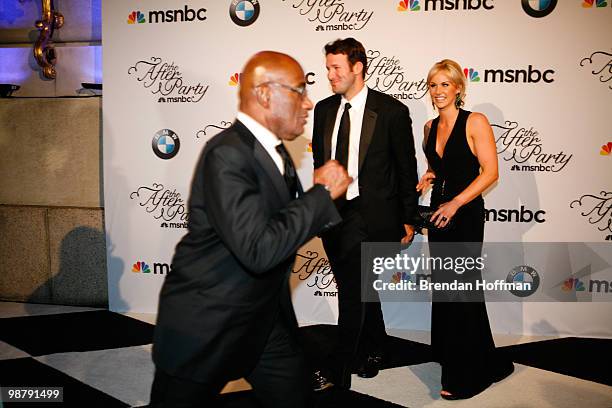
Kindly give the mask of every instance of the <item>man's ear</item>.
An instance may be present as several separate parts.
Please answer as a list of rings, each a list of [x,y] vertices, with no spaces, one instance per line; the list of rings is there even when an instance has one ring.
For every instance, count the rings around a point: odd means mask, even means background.
[[[268,87],[266,86],[261,86],[254,88],[254,90],[258,103],[263,107],[267,109],[270,105],[270,91]]]
[[[364,67],[362,62],[358,61],[353,65],[353,66],[352,70],[355,75],[361,75]]]

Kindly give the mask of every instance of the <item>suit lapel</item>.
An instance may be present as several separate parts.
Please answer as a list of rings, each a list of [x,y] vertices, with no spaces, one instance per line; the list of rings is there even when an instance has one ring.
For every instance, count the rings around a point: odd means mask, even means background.
[[[368,95],[365,107],[360,138],[358,171],[361,171],[362,166],[371,142],[374,132],[377,118],[375,96],[371,90],[368,90]]]
[[[268,153],[263,146],[248,129],[240,122],[236,120],[236,126],[238,130],[243,136],[248,137],[251,141],[255,160],[260,164],[264,171],[272,182],[272,184],[281,199],[285,202],[289,201],[290,199],[289,191],[282,175],[279,171],[276,165]]]
[[[324,131],[324,162],[325,162],[331,159],[331,150],[333,134],[334,127],[338,109],[340,105],[341,98],[338,96],[333,102],[328,110],[325,118]]]
[[[303,188],[301,184],[301,182],[298,175],[297,174],[297,170],[296,168],[297,186],[297,191],[298,197],[301,197],[303,194],[304,193]]]

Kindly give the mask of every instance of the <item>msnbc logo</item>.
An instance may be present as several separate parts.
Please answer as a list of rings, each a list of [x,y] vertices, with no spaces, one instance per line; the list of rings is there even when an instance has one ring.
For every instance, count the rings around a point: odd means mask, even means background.
[[[228,83],[231,86],[237,86],[240,80],[240,76],[238,73],[234,73],[233,76],[232,74]]]
[[[582,281],[581,281],[577,278],[568,278],[563,284],[562,289],[564,292],[577,291],[575,292],[581,291],[585,291],[585,287]]]
[[[402,12],[406,11],[409,9],[411,11],[418,11],[421,9],[420,5],[419,0],[404,0],[400,1],[397,7],[397,11]]]
[[[150,273],[151,271],[149,265],[142,261],[139,261],[135,263],[132,268],[132,272],[139,273]]]
[[[608,142],[607,144],[601,146],[601,148],[600,155],[607,156],[609,156],[612,152],[612,142]]]
[[[542,81],[546,83],[551,83],[555,81],[554,77],[555,71],[552,69],[538,69],[530,65],[526,68],[512,69],[507,69],[505,70],[497,68],[484,69],[484,74],[482,78],[480,76],[479,71],[473,68],[464,68],[464,74],[470,82],[477,82],[494,83],[499,82],[504,83],[538,83]]]
[[[204,7],[197,10],[192,9],[190,6],[186,5],[181,9],[155,10],[148,10],[148,18],[145,17],[145,13],[138,11],[132,11],[128,16],[127,24],[137,24],[147,23],[151,24],[183,22],[203,21],[207,19],[206,14],[207,11]]]
[[[317,296],[322,297],[320,296],[327,297],[336,297],[337,295],[337,291],[324,291],[318,290],[313,293],[314,296]]]
[[[401,0],[398,4],[397,9],[400,13],[408,10],[413,11],[420,11],[422,10],[426,12],[433,11],[455,11],[459,10],[468,11],[483,9],[490,10],[494,9],[493,0],[413,0]]]
[[[153,267],[151,271],[150,265],[143,261],[138,261],[132,265],[132,272],[137,273],[149,274],[156,275],[165,275],[169,274],[172,270],[172,265],[165,263],[153,262]]]
[[[561,289],[565,292],[569,292],[573,291],[578,292],[601,293],[612,293],[612,281],[601,280],[593,279],[588,279],[588,290],[585,285],[580,279],[574,278],[569,278],[563,282]]]
[[[146,22],[144,14],[143,14],[139,11],[132,11],[128,16],[127,24],[132,24],[137,24],[135,23],[141,24]]]
[[[467,79],[471,82],[480,82],[481,79],[480,79],[478,71],[477,71],[472,68],[464,68],[464,74]]]
[[[598,8],[607,7],[608,3],[604,0],[595,0],[597,1],[591,0],[584,0],[582,4],[582,7],[585,8],[592,8],[594,4]]]

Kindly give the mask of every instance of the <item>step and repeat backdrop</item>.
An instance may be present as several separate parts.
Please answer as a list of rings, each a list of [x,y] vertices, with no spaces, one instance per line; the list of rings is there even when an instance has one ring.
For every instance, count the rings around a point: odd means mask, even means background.
[[[428,167],[422,152],[423,124],[436,115],[427,92],[426,75],[432,64],[446,57],[457,61],[464,69],[468,85],[466,109],[486,114],[494,129],[500,168],[500,180],[485,195],[487,211],[486,240],[493,242],[580,242],[612,245],[612,1],[591,0],[380,0],[199,0],[165,1],[109,0],[103,2],[104,103],[103,107],[104,185],[110,308],[116,311],[156,312],[159,289],[171,268],[173,249],[186,230],[188,216],[187,199],[195,162],[208,139],[230,125],[236,115],[241,68],[250,56],[259,50],[277,50],[294,56],[304,68],[310,97],[315,102],[331,94],[326,75],[323,45],[338,38],[355,37],[364,44],[368,54],[367,86],[393,96],[410,108],[420,175]],[[595,280],[587,267],[559,282],[559,291],[592,292],[610,297],[608,302],[509,302],[488,304],[493,331],[505,333],[550,334],[612,337],[612,270],[604,264]],[[301,324],[336,322],[336,285],[320,242],[317,238],[299,250],[291,280],[296,311]],[[391,328],[429,330],[429,302],[389,302],[383,304],[386,324]],[[312,184],[311,122],[304,135],[288,146],[305,188]],[[527,265],[544,273],[547,265]]]

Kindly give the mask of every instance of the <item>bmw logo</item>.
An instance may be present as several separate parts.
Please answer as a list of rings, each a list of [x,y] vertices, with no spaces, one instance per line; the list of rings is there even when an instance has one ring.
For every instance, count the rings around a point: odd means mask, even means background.
[[[170,159],[174,157],[178,153],[180,146],[180,141],[177,134],[173,131],[169,129],[163,129],[156,132],[152,140],[152,148],[155,155],[164,160]]]
[[[535,269],[529,266],[525,265],[521,265],[513,268],[508,275],[506,281],[508,283],[530,283],[532,287],[528,290],[509,290],[512,294],[518,297],[526,297],[532,295],[538,288],[540,283],[540,279],[539,275]]]
[[[260,11],[260,6],[258,0],[233,0],[230,4],[229,12],[231,18],[234,23],[240,26],[248,26],[254,23],[257,19],[259,15]]]
[[[557,0],[521,0],[523,9],[528,15],[532,17],[537,18],[545,17],[553,11],[557,4]]]

